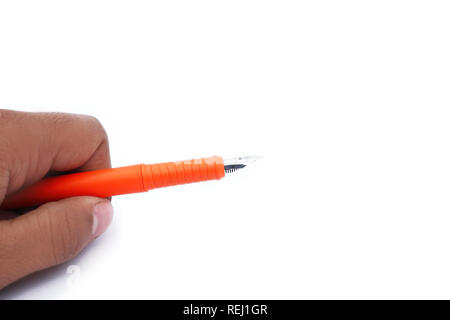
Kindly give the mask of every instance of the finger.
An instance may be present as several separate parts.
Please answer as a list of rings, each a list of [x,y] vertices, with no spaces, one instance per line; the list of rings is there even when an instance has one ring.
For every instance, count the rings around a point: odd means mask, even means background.
[[[56,113],[30,113],[5,110],[0,110],[0,201],[2,197],[1,190],[6,188],[6,194],[12,193],[23,187],[39,181],[50,171],[90,170],[110,167],[110,161],[108,141],[105,130],[98,120],[90,116]]]
[[[10,283],[26,275],[64,262],[76,256],[87,244],[105,231],[111,222],[113,210],[109,201],[93,197],[76,197],[54,202],[48,203],[35,210],[14,219],[0,222],[0,289]]]

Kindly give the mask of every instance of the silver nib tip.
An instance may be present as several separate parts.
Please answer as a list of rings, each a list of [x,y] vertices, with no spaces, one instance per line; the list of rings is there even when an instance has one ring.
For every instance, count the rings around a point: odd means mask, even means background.
[[[224,169],[225,173],[230,173],[236,171],[245,167],[250,163],[258,160],[264,158],[261,156],[244,156],[246,157],[241,157],[229,159],[224,160]]]

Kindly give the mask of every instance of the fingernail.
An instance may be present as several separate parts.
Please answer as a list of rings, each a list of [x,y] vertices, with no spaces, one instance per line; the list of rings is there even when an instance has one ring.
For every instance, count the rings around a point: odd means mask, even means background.
[[[113,212],[113,207],[109,201],[105,201],[100,203],[95,206],[93,213],[93,227],[92,231],[94,238],[99,236],[104,233],[110,224],[112,220]]]

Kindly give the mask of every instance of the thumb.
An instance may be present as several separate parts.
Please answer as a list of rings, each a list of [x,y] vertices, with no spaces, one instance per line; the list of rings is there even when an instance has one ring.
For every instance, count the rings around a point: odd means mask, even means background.
[[[47,203],[34,210],[14,219],[0,222],[0,289],[6,285],[30,273],[62,263],[76,256],[86,245],[105,231],[111,222],[113,211],[112,205],[108,200],[92,197],[75,197],[55,202]]]

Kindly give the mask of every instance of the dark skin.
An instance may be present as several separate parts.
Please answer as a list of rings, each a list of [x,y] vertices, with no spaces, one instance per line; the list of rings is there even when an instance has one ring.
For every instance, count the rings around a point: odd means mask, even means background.
[[[99,121],[91,116],[56,113],[28,113],[0,109],[0,203],[8,195],[37,182],[47,176],[67,172],[77,172],[108,168],[111,166],[108,141],[106,133]],[[75,197],[55,202],[47,203],[33,210],[26,212],[0,210],[0,290],[9,284],[29,274],[64,262],[74,257],[89,243],[106,230],[112,218],[112,208],[108,200],[94,197]]]

